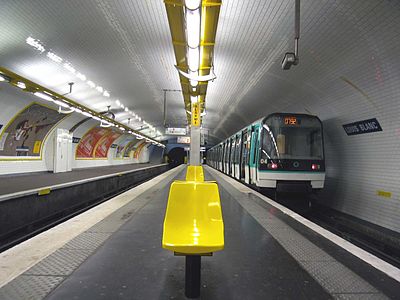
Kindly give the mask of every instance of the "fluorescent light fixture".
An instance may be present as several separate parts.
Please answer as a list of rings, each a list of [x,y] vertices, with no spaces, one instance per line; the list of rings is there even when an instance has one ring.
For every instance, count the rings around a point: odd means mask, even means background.
[[[103,93],[103,88],[101,86],[97,86],[96,89],[98,92]]]
[[[26,43],[33,47],[34,48],[42,53],[46,50],[45,49],[44,47],[40,42],[40,41],[35,39],[31,37],[29,37],[26,39]]]
[[[68,63],[64,63],[63,66],[65,69],[74,74],[75,74],[76,71],[75,68],[71,67],[73,66]]]
[[[93,117],[91,116],[93,115],[88,112],[84,111],[83,110],[82,115],[89,117]]]
[[[105,128],[113,126],[112,125],[112,124],[104,120],[101,120],[100,127],[104,127]]]
[[[199,61],[200,51],[199,47],[195,48],[192,48],[188,47],[187,57],[188,59],[188,65],[190,70],[193,71],[198,71],[199,69]]]
[[[102,120],[100,117],[96,116],[92,116],[92,119],[99,121],[103,121]]]
[[[125,128],[121,126],[120,129],[121,131],[125,131]]]
[[[204,81],[205,82],[207,81],[214,80],[216,77],[214,73],[207,75],[201,75],[203,76],[197,75],[197,72],[193,72],[187,73],[181,70],[176,66],[177,69],[180,74],[186,78],[187,78],[190,80]]]
[[[22,89],[26,89],[26,84],[23,82],[17,82],[16,86],[17,84],[17,88],[18,87]]]
[[[116,105],[120,106],[121,104],[122,103],[118,100],[115,101]]]
[[[204,116],[207,114],[205,110],[199,115]]]
[[[120,107],[123,109],[126,107],[121,103]]]
[[[38,97],[47,101],[53,101],[53,98],[49,95],[45,93],[41,92],[34,92],[34,95]]]
[[[9,83],[10,80],[7,76],[0,74],[0,82],[3,82],[8,81]]]
[[[190,96],[191,102],[191,103],[195,103],[198,102],[198,96]]]
[[[79,72],[78,71],[76,75],[80,80],[85,81],[87,80],[85,79],[87,79],[85,75]]]
[[[197,87],[198,85],[198,81],[193,79],[188,80],[190,81],[190,85],[193,87]],[[190,76],[194,77],[198,77],[198,71],[190,71],[189,69],[189,72]]]
[[[75,108],[75,111],[78,113],[82,113],[82,110],[78,108]]]
[[[191,115],[193,113],[191,111],[187,110],[186,111],[187,113]]]
[[[141,118],[140,116],[138,119],[138,120],[140,123],[142,119]]]
[[[48,51],[50,52],[47,52],[46,56],[55,62],[60,63],[64,60],[63,59],[55,54],[55,53]]]
[[[92,81],[88,80],[90,81],[87,81],[87,83],[91,88],[95,88],[96,86],[96,84]]]
[[[108,91],[106,89],[103,94],[103,96],[108,97],[110,97],[110,95]]]
[[[193,10],[199,8],[201,3],[201,0],[185,0],[185,5],[188,9]]]
[[[200,13],[200,9],[191,10],[189,9],[187,10],[186,11],[186,26],[187,38],[188,46],[191,48],[196,48],[200,46],[200,31],[201,27],[200,26],[201,22]]]
[[[125,112],[127,112],[129,111],[128,107],[125,107],[124,111],[125,109]]]
[[[70,106],[62,101],[58,100],[54,100],[54,103],[62,107],[66,108],[70,108]]]
[[[62,110],[61,106],[59,106],[58,112],[62,114],[69,114],[75,111],[75,108],[74,107],[70,107],[69,110]]]

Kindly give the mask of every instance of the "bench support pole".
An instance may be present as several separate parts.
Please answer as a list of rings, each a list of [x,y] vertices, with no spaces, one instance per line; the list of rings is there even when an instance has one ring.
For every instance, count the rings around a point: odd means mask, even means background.
[[[199,255],[187,255],[186,258],[185,281],[185,296],[189,298],[196,298],[200,296],[200,290],[201,268],[201,256]]]

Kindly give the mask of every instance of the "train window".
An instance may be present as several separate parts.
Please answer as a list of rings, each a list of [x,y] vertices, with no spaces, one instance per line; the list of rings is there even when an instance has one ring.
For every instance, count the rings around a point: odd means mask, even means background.
[[[277,115],[267,119],[263,127],[262,149],[263,157],[273,159],[279,158],[282,159],[308,159],[323,160],[322,127],[318,119],[314,117],[304,116],[296,118],[296,124],[286,122],[282,116]]]

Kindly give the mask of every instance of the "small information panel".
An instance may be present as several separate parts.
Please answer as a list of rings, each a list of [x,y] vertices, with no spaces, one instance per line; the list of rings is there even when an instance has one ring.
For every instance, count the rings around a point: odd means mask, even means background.
[[[186,135],[186,128],[176,128],[168,127],[167,129],[166,127],[165,134],[168,135]]]
[[[343,125],[342,125],[345,131],[348,136],[361,134],[382,131],[382,129],[377,119],[376,118],[372,118],[372,119],[365,120],[347,124]]]
[[[197,103],[192,103],[192,114],[191,121],[192,126],[199,127],[200,125],[200,109],[198,101]]]
[[[190,144],[190,137],[186,136],[182,137],[177,137],[177,143],[180,144]]]

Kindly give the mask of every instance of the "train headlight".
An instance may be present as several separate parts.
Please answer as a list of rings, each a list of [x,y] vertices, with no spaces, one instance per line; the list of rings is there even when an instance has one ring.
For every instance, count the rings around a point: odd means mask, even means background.
[[[312,164],[311,166],[312,170],[319,170],[320,169],[320,165],[318,164]]]
[[[276,163],[269,163],[268,165],[267,163],[267,168],[272,169],[277,169],[278,168],[278,164]]]

